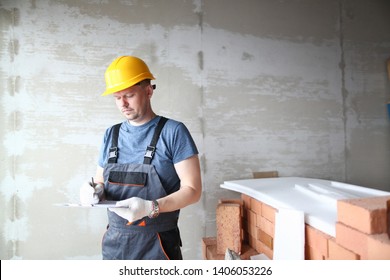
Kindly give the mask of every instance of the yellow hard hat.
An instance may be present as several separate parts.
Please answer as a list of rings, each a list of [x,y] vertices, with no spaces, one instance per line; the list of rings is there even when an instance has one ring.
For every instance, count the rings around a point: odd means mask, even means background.
[[[130,87],[144,80],[148,79],[153,80],[155,79],[148,67],[144,61],[136,57],[130,56],[122,56],[117,58],[110,64],[105,73],[106,89],[102,96],[108,95],[125,89]]]

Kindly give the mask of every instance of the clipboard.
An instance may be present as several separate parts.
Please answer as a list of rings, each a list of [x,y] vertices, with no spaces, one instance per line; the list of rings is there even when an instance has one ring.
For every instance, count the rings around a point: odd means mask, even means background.
[[[129,208],[126,206],[118,206],[116,205],[116,201],[104,200],[106,201],[100,201],[99,203],[88,205],[83,204],[79,203],[62,203],[54,204],[54,206],[61,207],[81,208]]]

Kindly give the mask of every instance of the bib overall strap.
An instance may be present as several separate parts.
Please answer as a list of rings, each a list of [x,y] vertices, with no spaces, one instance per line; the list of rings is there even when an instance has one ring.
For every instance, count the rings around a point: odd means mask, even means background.
[[[156,147],[157,142],[159,138],[161,132],[165,124],[168,119],[164,117],[161,117],[154,132],[154,134],[150,144],[147,148],[144,157],[144,164],[150,164],[153,158]]]
[[[108,163],[117,163],[118,151],[118,140],[121,123],[120,123],[113,126],[112,139],[111,147],[109,150],[109,154]]]

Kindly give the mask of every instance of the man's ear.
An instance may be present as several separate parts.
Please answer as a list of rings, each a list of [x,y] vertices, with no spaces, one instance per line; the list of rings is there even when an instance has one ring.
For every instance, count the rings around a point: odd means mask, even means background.
[[[148,85],[146,89],[147,90],[147,94],[149,98],[150,100],[153,94],[153,89],[152,85]]]

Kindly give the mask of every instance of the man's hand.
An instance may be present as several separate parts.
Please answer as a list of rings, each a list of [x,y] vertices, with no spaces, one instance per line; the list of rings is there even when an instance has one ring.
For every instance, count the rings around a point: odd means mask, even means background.
[[[82,205],[90,205],[98,203],[102,197],[104,193],[104,189],[102,184],[93,184],[89,182],[85,182],[80,189],[80,201]]]
[[[125,208],[109,208],[109,210],[115,213],[121,217],[125,219],[130,223],[131,223],[144,217],[149,215],[152,212],[153,208],[153,202],[148,200],[145,200],[137,197],[133,197],[125,200],[119,201],[115,204],[118,206],[127,207]]]

